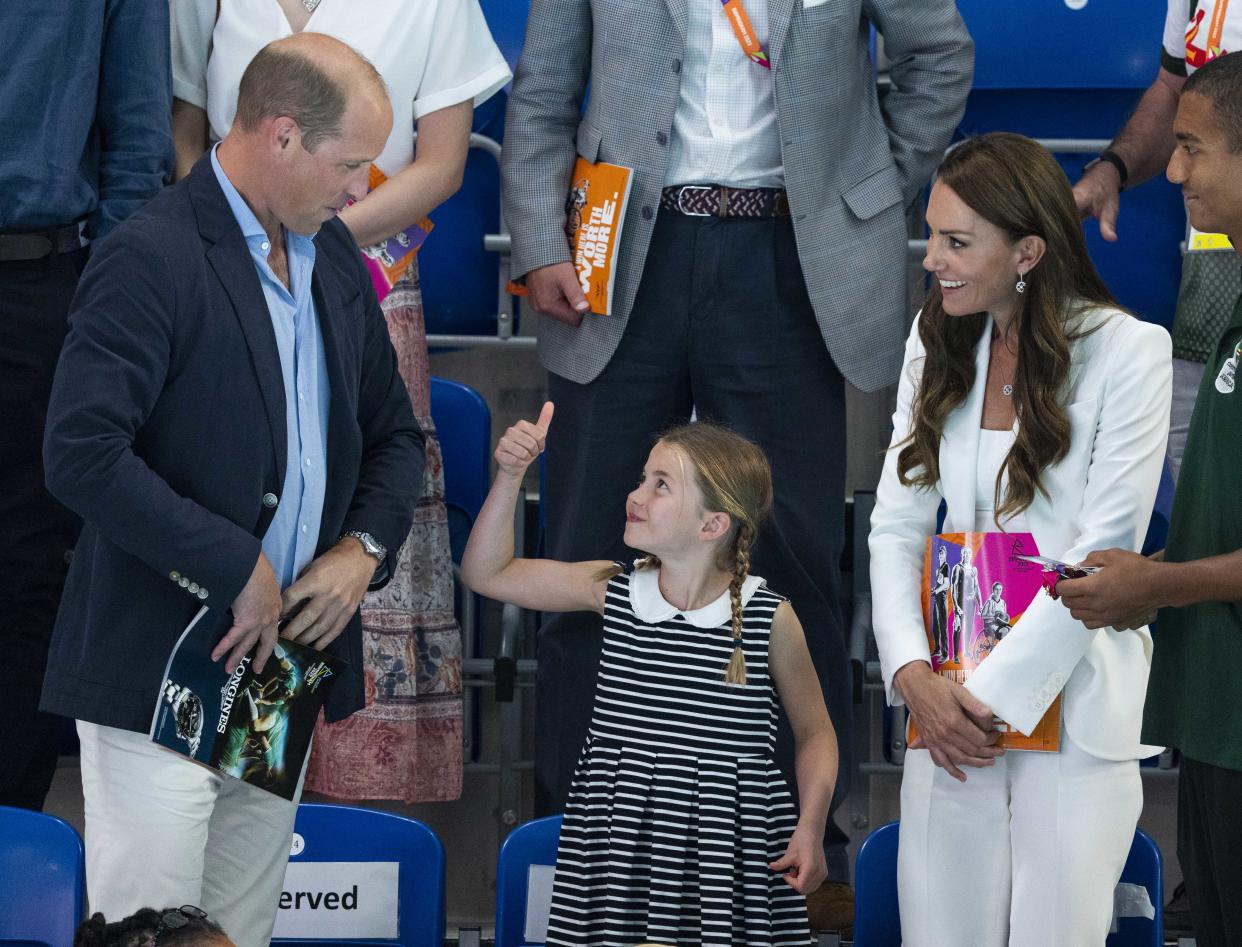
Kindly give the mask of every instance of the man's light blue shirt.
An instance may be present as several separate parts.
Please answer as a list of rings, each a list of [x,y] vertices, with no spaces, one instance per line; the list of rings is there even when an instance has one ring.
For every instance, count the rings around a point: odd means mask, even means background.
[[[211,154],[212,168],[246,240],[267,304],[279,352],[286,407],[287,456],[285,478],[274,517],[261,544],[283,590],[292,583],[316,554],[326,485],[326,445],[330,390],[323,343],[312,294],[312,277],[316,254],[313,238],[285,230],[290,289],[286,288],[268,264],[270,239],[260,222],[219,165],[215,147]]]

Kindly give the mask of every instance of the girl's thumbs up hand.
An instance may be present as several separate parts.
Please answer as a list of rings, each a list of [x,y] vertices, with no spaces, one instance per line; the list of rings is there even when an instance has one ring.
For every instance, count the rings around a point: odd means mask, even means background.
[[[500,472],[515,478],[523,477],[530,464],[534,462],[545,448],[546,438],[554,412],[554,405],[551,401],[545,402],[536,422],[521,420],[507,430],[499,441],[494,455]]]

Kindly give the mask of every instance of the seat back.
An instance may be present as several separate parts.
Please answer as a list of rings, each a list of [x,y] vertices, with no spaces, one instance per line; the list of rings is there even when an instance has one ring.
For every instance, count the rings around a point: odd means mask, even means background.
[[[516,67],[522,48],[530,5],[530,0],[481,0],[481,8],[494,40],[512,69]]]
[[[900,947],[901,937],[897,891],[897,862],[899,822],[891,822],[872,831],[861,845],[856,860],[855,871],[854,944],[858,947]]]
[[[1163,931],[1163,868],[1161,852],[1153,839],[1141,829],[1136,829],[1134,840],[1120,879],[1121,883],[1140,886],[1146,889],[1154,914],[1151,919],[1139,916],[1120,917],[1117,921],[1118,929],[1107,938],[1105,947],[1162,947],[1164,942]]]
[[[294,839],[272,945],[387,944],[399,944],[405,947],[442,947],[445,930],[445,854],[441,842],[431,829],[416,820],[377,810],[335,805],[303,803],[298,807]],[[364,908],[378,900],[392,900],[395,865],[396,930],[383,937],[360,925]],[[336,899],[326,900],[327,893],[335,893]],[[391,911],[383,911],[384,918],[391,918]]]
[[[531,865],[555,866],[562,816],[552,816],[531,821],[520,826],[509,835],[499,853],[497,876],[495,947],[526,947],[531,943],[524,938]]]
[[[897,866],[899,822],[891,822],[876,829],[865,839],[857,855],[855,873],[854,947],[901,947],[901,934],[897,885]],[[1118,931],[1107,938],[1106,947],[1159,947],[1163,942],[1163,882],[1161,854],[1153,839],[1140,829],[1136,829],[1131,849],[1121,875],[1121,883],[1145,887],[1155,913],[1155,918],[1123,917],[1118,919]]]
[[[430,401],[431,415],[438,434],[443,459],[446,503],[449,509],[450,537],[454,562],[459,562],[472,525],[487,495],[489,488],[491,441],[491,415],[486,403],[478,392],[466,385],[433,376],[430,380]]]
[[[474,110],[472,132],[495,144],[469,148],[460,189],[429,214],[435,228],[419,251],[418,261],[426,331],[430,335],[496,335],[498,326],[501,256],[484,248],[484,236],[500,232],[500,172],[495,154],[503,137],[503,120],[507,97],[501,90]]]
[[[71,825],[56,817],[37,812],[0,806],[0,944],[45,945],[49,947],[70,947],[75,931],[82,919],[85,890],[84,851],[82,841]]]

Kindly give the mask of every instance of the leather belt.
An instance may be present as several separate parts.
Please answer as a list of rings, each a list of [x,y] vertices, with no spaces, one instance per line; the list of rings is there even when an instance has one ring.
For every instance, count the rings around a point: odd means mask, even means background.
[[[84,224],[77,223],[66,226],[20,233],[0,233],[0,262],[30,261],[75,251],[86,245],[86,241],[82,234]]]
[[[716,185],[703,185],[691,184],[663,188],[659,209],[690,216],[729,218],[767,218],[789,216],[790,211],[785,190],[778,188],[755,188],[745,189]]]

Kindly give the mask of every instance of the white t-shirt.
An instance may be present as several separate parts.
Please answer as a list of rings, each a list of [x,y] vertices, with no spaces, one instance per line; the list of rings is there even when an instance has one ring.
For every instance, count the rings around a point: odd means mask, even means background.
[[[1168,71],[1176,75],[1189,75],[1207,62],[1217,57],[1242,48],[1242,0],[1185,0],[1168,0],[1161,64]]]
[[[413,161],[413,131],[416,118],[472,98],[479,105],[508,82],[512,73],[488,31],[478,0],[321,0],[304,29],[330,35],[352,46],[371,61],[388,85],[394,113],[393,131],[375,163],[388,177],[404,169]],[[277,0],[222,0],[216,20],[216,0],[176,0],[171,4],[173,92],[176,97],[207,111],[212,138],[222,139],[232,125],[241,75],[256,53],[267,43],[293,34],[291,27]]]

